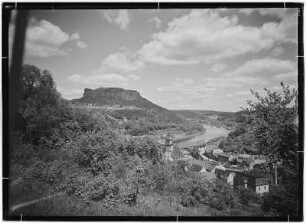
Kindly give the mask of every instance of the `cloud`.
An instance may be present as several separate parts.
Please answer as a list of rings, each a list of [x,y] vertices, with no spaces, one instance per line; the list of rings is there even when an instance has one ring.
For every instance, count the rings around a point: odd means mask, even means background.
[[[161,86],[156,88],[156,91],[162,93],[174,96],[174,95],[182,98],[191,98],[193,99],[198,98],[202,98],[208,96],[205,94],[213,92],[216,90],[216,87],[208,86],[204,83],[203,82],[194,84],[194,80],[189,78],[176,78],[175,80],[170,83],[166,86]]]
[[[193,81],[192,84],[188,84],[184,83],[184,78],[177,78],[168,83],[163,86],[156,87],[156,93],[151,96],[152,99],[159,102],[163,107],[175,109],[182,108],[188,109],[184,106],[186,101],[189,102],[193,109],[203,109],[203,107],[207,109],[219,109],[225,106],[226,110],[239,110],[239,106],[236,104],[243,104],[247,100],[250,95],[249,89],[267,84],[268,82],[260,77],[244,76],[240,77],[224,76],[217,77],[204,77]],[[158,101],[159,97],[163,99],[163,101]],[[231,97],[231,101],[227,99]]]
[[[127,29],[131,21],[129,12],[126,10],[105,10],[103,13],[104,17],[109,23],[113,23],[117,25],[123,30]]]
[[[271,55],[276,57],[282,55],[284,53],[284,49],[281,47],[276,47],[271,51]]]
[[[228,66],[226,64],[218,63],[216,64],[214,64],[211,69],[212,71],[217,72],[222,71]]]
[[[130,72],[138,70],[143,68],[144,67],[144,63],[140,60],[139,59],[136,54],[132,54],[132,53],[128,51],[123,51],[125,52],[118,52],[110,55],[102,61],[102,67],[105,67],[117,70],[125,71],[126,72]]]
[[[80,40],[80,35],[77,31],[76,33],[73,33],[70,38],[70,40],[75,41],[76,41],[76,46],[81,49],[83,49],[87,48],[88,45],[84,42]]]
[[[288,72],[286,73],[281,73],[275,76],[275,79],[279,81],[282,81],[286,83],[296,83],[298,80],[298,73],[296,72]]]
[[[118,74],[111,73],[109,74],[104,74],[88,75],[84,75],[74,74],[68,77],[68,80],[75,83],[81,84],[87,87],[102,87],[100,86],[109,87],[126,87],[129,80],[129,79],[123,76]]]
[[[278,75],[279,73],[290,72],[295,71],[297,68],[297,63],[289,60],[284,60],[268,57],[265,58],[248,60],[244,63],[235,70],[230,72],[225,73],[226,76],[237,76],[252,75],[256,76],[269,77]]]
[[[68,89],[57,86],[58,93],[59,91],[60,93],[63,98],[71,100],[72,99],[80,98],[83,94],[83,90],[82,88]]]
[[[285,17],[288,14],[292,12],[292,9],[280,8],[267,8],[251,9],[245,8],[247,9],[240,9],[239,12],[246,15],[249,15],[254,12],[258,12],[260,15],[265,16],[273,16],[277,17],[281,19]]]
[[[156,28],[160,28],[161,26],[161,22],[162,22],[158,17],[154,17],[149,20],[147,21],[150,22],[151,22],[155,24]]]
[[[76,33],[72,34],[70,39],[73,40],[79,40],[80,38],[80,37],[79,33]]]
[[[27,56],[42,57],[49,57],[59,55],[67,55],[70,51],[63,49],[63,45],[69,42],[78,40],[76,43],[79,48],[83,48],[86,44],[82,41],[79,41],[80,37],[79,33],[74,33],[71,35],[65,32],[59,27],[46,20],[42,20],[38,21],[34,18],[31,18],[28,26],[26,32],[25,52]],[[13,39],[15,26],[13,23],[12,23],[9,28],[9,46],[11,51]]]
[[[229,58],[233,58],[237,56],[248,54],[255,54],[265,50],[270,49],[278,43],[293,42],[297,42],[297,24],[294,15],[287,16],[279,22],[272,22],[266,23],[261,27],[244,26],[238,24],[238,20],[236,15],[232,16],[221,16],[218,10],[192,10],[190,14],[176,18],[168,24],[168,28],[165,31],[153,34],[150,42],[145,43],[138,53],[144,62],[153,63],[164,65],[190,65],[202,63],[210,63],[222,59]]]
[[[181,81],[185,84],[193,84],[194,83],[194,79],[190,78],[175,78],[176,81]]]
[[[85,42],[81,41],[77,41],[76,43],[77,47],[80,47],[78,48],[83,49],[87,48],[87,44]]]
[[[57,26],[45,20],[40,20],[39,22],[33,18],[32,18],[26,32],[26,54],[30,56],[45,57],[53,56],[58,55],[65,55],[68,53],[60,48],[64,43],[68,42],[70,38],[69,34],[68,34],[63,31]]]
[[[132,80],[138,80],[141,78],[137,75],[133,74],[127,76]]]
[[[92,88],[101,87],[119,87],[128,88],[128,85],[131,80],[138,80],[140,76],[133,74],[126,76],[114,73],[109,73],[103,74],[105,73],[101,73],[99,74],[92,74],[86,75],[74,74],[68,77],[67,79],[71,82],[72,82],[79,85],[78,86],[88,87]]]

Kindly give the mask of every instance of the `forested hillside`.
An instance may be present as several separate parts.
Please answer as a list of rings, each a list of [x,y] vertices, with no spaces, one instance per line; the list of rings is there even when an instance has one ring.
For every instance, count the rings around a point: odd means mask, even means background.
[[[229,129],[231,129],[235,127],[238,123],[242,123],[244,120],[245,111],[231,112],[216,111],[204,110],[172,110],[180,117],[186,118],[190,120],[201,120],[201,123],[207,124],[211,124],[219,126],[223,126]]]
[[[79,99],[75,99],[71,101],[74,105],[87,108],[87,110],[100,110],[114,117],[119,121],[124,120],[123,127],[129,134],[136,136],[148,134],[152,134],[156,130],[161,130],[174,129],[188,133],[192,133],[204,130],[201,124],[195,121],[188,120],[184,117],[179,116],[174,112],[161,107],[151,102],[144,98],[136,91],[119,88],[99,88],[94,90],[86,88],[84,91],[83,97]]]

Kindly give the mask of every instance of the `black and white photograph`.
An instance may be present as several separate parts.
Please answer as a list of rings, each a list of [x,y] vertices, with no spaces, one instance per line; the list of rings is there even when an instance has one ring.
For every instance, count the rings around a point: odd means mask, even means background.
[[[119,3],[4,3],[2,5],[2,31],[3,171],[3,219],[8,220],[122,219],[139,220],[156,219],[174,221],[203,220],[234,221],[235,219],[297,221],[303,221],[304,74],[303,53],[303,4],[299,3],[214,3]]]

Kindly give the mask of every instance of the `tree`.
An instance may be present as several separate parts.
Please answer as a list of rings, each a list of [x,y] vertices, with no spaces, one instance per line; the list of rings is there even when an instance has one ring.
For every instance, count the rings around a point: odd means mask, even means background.
[[[281,201],[275,202],[274,196],[264,200],[263,208],[268,205],[264,202],[269,202],[274,204],[282,202],[282,205],[275,205],[274,207],[279,214],[284,215],[297,215],[298,207],[298,156],[297,152],[298,146],[298,127],[296,123],[298,112],[297,97],[298,93],[295,89],[291,89],[287,86],[281,83],[282,91],[281,93],[273,92],[265,88],[266,95],[262,96],[257,92],[251,90],[252,94],[256,97],[257,102],[248,101],[250,108],[247,109],[248,115],[246,122],[247,129],[255,136],[255,143],[260,154],[266,155],[269,166],[281,163],[282,173],[282,179],[281,186],[285,188],[286,193],[282,194],[286,196],[281,196]],[[285,205],[290,206],[294,205],[294,208],[288,209],[281,208]]]
[[[200,152],[198,148],[193,148],[190,153],[190,155],[194,157],[196,159],[201,159]]]
[[[248,121],[248,130],[254,134],[257,146],[260,153],[266,155],[270,162],[274,163],[282,159],[284,165],[291,175],[297,175],[297,149],[298,129],[295,123],[297,115],[297,103],[296,105],[297,92],[295,89],[291,89],[287,86],[281,83],[282,89],[282,93],[272,92],[265,88],[266,96],[260,96],[258,92],[251,90],[252,94],[257,98],[258,102],[254,102],[248,101],[250,108],[246,110],[249,112]]]
[[[38,81],[41,75],[40,69],[33,65],[28,65],[26,64],[22,66],[21,79],[20,78],[21,96],[23,98],[25,98],[29,96],[33,93],[34,93],[34,90],[38,83]]]

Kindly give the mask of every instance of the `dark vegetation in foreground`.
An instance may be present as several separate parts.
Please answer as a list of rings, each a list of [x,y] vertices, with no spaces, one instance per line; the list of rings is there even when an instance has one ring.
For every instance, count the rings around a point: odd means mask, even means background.
[[[34,66],[24,65],[21,82],[21,99],[19,109],[20,121],[19,126],[14,135],[14,145],[11,151],[10,174],[10,207],[25,202],[60,192],[65,194],[21,208],[11,213],[35,216],[50,215],[54,216],[65,215],[137,215],[147,216],[151,215],[164,216],[174,215],[197,216],[231,216],[296,215],[297,205],[297,184],[291,182],[298,179],[287,173],[287,179],[283,177],[284,186],[280,187],[281,192],[262,197],[258,197],[253,191],[242,189],[234,190],[229,186],[218,181],[209,181],[204,177],[192,172],[184,172],[184,162],[164,163],[161,159],[163,148],[153,139],[145,136],[133,138],[123,134],[122,127],[114,117],[102,111],[84,109],[71,107],[69,102],[62,99],[56,89],[51,74],[47,71],[41,71]],[[288,157],[288,164],[293,164],[294,158]],[[280,134],[284,129],[279,129],[271,134]],[[290,151],[294,152],[296,144],[291,144]],[[257,132],[254,127],[254,135],[264,133],[264,131]],[[288,154],[284,151],[278,151],[277,155]],[[250,114],[255,115],[256,110],[251,110]],[[253,125],[257,118],[250,120]],[[297,172],[292,167],[290,171]],[[287,133],[280,136],[286,137]],[[265,143],[264,140],[257,143]]]

